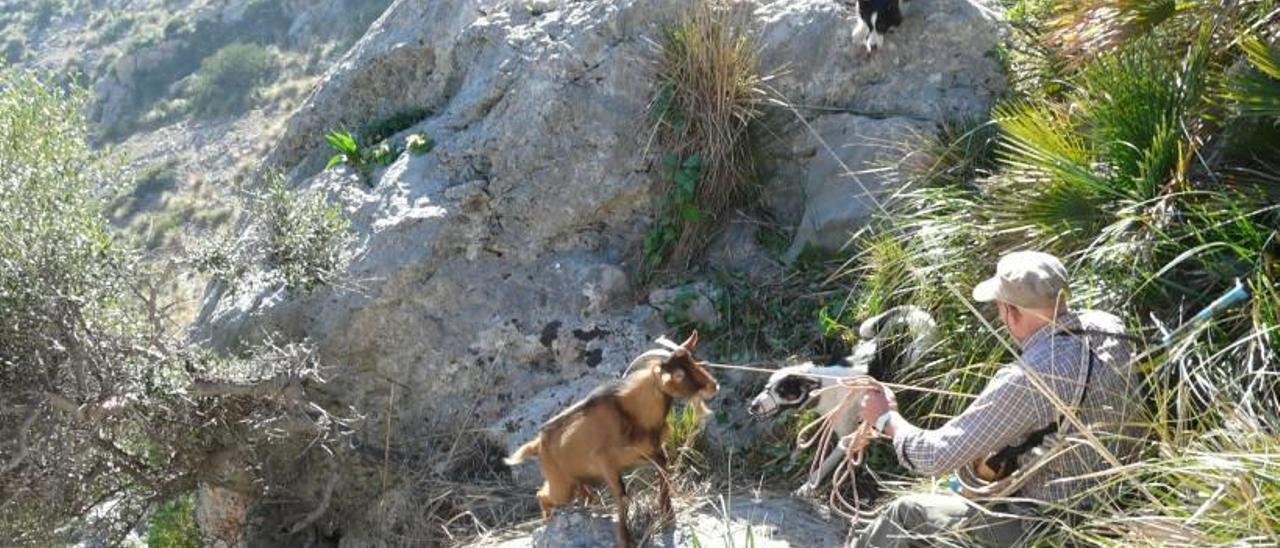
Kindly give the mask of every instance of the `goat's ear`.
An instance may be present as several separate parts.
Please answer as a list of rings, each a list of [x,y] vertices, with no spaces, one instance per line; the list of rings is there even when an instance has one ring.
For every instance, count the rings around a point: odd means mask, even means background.
[[[695,347],[698,341],[698,333],[696,329],[691,332],[691,333],[687,339],[680,346],[689,351],[692,351]]]

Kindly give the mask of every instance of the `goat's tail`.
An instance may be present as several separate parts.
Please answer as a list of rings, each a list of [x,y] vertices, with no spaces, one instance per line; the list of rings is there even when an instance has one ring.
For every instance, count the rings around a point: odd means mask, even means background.
[[[531,456],[536,456],[540,454],[541,446],[541,434],[532,440],[523,445],[503,461],[507,466],[513,466],[521,463]]]

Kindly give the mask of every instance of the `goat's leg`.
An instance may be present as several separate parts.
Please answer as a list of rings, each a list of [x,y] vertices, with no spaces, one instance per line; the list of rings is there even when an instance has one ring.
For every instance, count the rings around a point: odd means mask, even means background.
[[[582,501],[585,506],[600,505],[602,502],[588,486],[586,483],[579,483],[577,488],[578,496]]]
[[[544,462],[542,468],[544,479],[544,483],[537,496],[544,519],[550,519],[555,508],[571,502],[576,492],[575,483],[564,476],[557,467]]]
[[[671,498],[671,485],[668,473],[668,463],[665,451],[659,449],[654,456],[653,460],[657,468],[659,485],[659,502],[662,519],[667,522],[673,522],[675,519]]]
[[[616,501],[617,521],[615,530],[616,532],[616,540],[618,548],[632,548],[632,543],[627,526],[627,513],[629,501],[620,474],[616,473],[606,475],[606,481]]]

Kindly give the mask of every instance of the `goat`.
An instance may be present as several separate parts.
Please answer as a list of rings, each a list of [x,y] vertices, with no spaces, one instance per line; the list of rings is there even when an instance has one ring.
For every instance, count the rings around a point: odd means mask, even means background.
[[[618,546],[632,546],[626,523],[628,500],[622,480],[622,472],[651,460],[659,470],[659,503],[664,520],[673,520],[669,482],[666,475],[666,456],[661,444],[667,427],[666,418],[674,398],[690,399],[697,410],[705,411],[702,401],[718,393],[719,385],[704,363],[696,361],[691,353],[697,342],[697,331],[674,350],[650,350],[633,360],[627,371],[635,370],[622,381],[603,386],[545,423],[536,437],[523,445],[503,461],[511,467],[533,456],[538,456],[544,481],[536,496],[544,518],[549,520],[554,509],[579,497],[588,498],[586,483],[604,481],[615,498],[617,512],[616,535]]]

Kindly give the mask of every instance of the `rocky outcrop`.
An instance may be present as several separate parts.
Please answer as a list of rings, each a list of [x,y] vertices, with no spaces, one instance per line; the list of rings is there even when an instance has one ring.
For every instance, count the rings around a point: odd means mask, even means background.
[[[301,192],[325,192],[344,206],[358,235],[347,286],[298,295],[248,280],[234,292],[215,287],[208,293],[196,335],[231,350],[274,333],[317,343],[324,361],[342,368],[331,389],[340,399],[377,417],[393,384],[406,388],[396,396],[396,420],[408,424],[444,411],[464,410],[482,423],[494,441],[511,447],[531,436],[543,419],[617,374],[667,328],[654,308],[637,297],[633,259],[650,220],[654,170],[645,156],[646,107],[655,85],[645,62],[653,56],[651,40],[688,5],[678,0],[550,0],[539,2],[398,0],[295,112],[263,167],[285,169]],[[874,209],[827,149],[855,172],[888,166],[859,176],[871,192],[893,188],[892,168],[904,155],[887,144],[934,128],[939,121],[984,111],[1001,86],[992,51],[995,29],[969,2],[914,0],[914,15],[876,56],[867,57],[852,37],[854,14],[835,0],[755,1],[745,3],[760,34],[764,69],[783,72],[772,84],[780,96],[790,99],[803,119],[778,129],[784,155],[766,189],[766,201],[776,217],[799,228],[794,251],[810,244],[834,248]],[[323,134],[332,128],[350,127],[408,108],[425,108],[431,113],[410,131],[427,131],[438,145],[427,155],[405,154],[374,175],[372,189],[340,169],[317,174],[325,157]],[[750,248],[753,237],[735,236],[733,245]],[[715,404],[740,406],[728,396]]]

